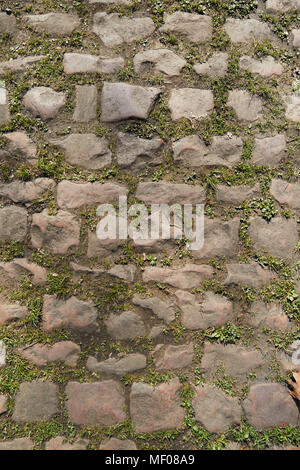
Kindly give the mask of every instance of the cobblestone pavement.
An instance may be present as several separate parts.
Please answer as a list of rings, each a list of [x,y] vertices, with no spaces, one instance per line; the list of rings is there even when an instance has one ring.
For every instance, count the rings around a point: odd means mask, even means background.
[[[0,1],[0,34],[0,449],[287,449],[300,447],[299,404],[290,394],[287,380],[298,366],[296,341],[300,339],[299,222],[300,208],[299,153],[300,90],[300,0],[76,0],[39,0],[34,2]],[[118,202],[119,196],[128,196],[128,203],[205,204],[205,236],[203,248],[189,252],[184,239],[131,240],[96,238],[97,205]]]

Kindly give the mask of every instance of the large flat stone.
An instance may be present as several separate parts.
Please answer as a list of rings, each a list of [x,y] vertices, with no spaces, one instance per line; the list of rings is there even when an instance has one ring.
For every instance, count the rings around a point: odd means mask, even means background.
[[[277,202],[281,204],[287,204],[290,208],[295,209],[300,209],[300,183],[288,183],[287,181],[280,179],[272,179],[271,184],[270,191],[272,195]]]
[[[194,119],[202,119],[207,118],[214,107],[214,97],[211,90],[192,88],[180,88],[171,90],[169,101],[169,106],[171,113],[172,120],[178,120],[183,118]]]
[[[59,406],[58,395],[58,388],[53,382],[40,380],[30,382],[23,382],[20,387],[15,399],[15,405],[13,415],[12,417],[14,421],[21,422],[36,422],[45,421],[49,419],[59,411],[58,404]]]
[[[181,57],[170,50],[166,49],[150,49],[137,53],[133,59],[134,67],[136,73],[142,73],[149,70],[149,65],[153,73],[160,74],[162,73],[169,77],[178,76],[183,67],[187,64],[186,60]]]
[[[261,267],[258,263],[250,263],[242,264],[235,263],[226,265],[228,274],[224,282],[225,285],[239,285],[246,286],[254,288],[259,288],[264,285],[269,284],[272,280],[276,278],[276,275],[266,268]]]
[[[227,104],[228,107],[233,108],[239,120],[243,120],[251,122],[258,120],[262,115],[262,100],[256,96],[252,96],[248,91],[244,90],[239,90],[235,90],[229,91],[229,94]]]
[[[130,311],[125,311],[119,315],[111,314],[105,322],[107,329],[108,333],[115,339],[124,339],[122,340],[143,336],[145,336],[147,330],[144,323],[142,319],[139,315],[134,312]]]
[[[2,35],[15,33],[17,29],[16,17],[14,15],[10,14],[10,15],[5,12],[0,11],[0,34]]]
[[[151,310],[158,318],[163,320],[167,323],[169,323],[175,319],[175,311],[174,306],[171,301],[167,300],[162,300],[161,298],[153,296],[154,297],[147,297],[143,298],[142,296],[135,294],[132,300],[134,305],[137,305],[143,308]]]
[[[178,11],[172,14],[164,14],[164,22],[163,26],[159,30],[162,32],[171,32],[177,34],[194,43],[200,43],[210,41],[212,37],[212,19],[208,16]]]
[[[46,178],[38,178],[34,180],[26,182],[18,181],[14,181],[10,183],[0,183],[0,197],[6,198],[16,203],[24,203],[31,202],[40,198],[45,193],[50,190],[54,189],[55,183],[52,179]]]
[[[284,312],[280,304],[272,303],[268,304],[261,301],[255,301],[251,306],[250,312],[246,320],[250,325],[257,327],[264,327],[276,330],[286,331],[289,327],[291,325],[287,316]]]
[[[201,259],[214,258],[224,256],[231,258],[237,254],[239,245],[239,232],[240,222],[238,218],[235,218],[224,222],[218,219],[209,219],[207,216],[204,221],[204,240],[203,247],[192,251],[194,259]]]
[[[139,353],[133,353],[121,358],[110,358],[106,360],[99,362],[95,357],[89,357],[87,363],[87,368],[90,370],[95,371],[99,373],[110,374],[120,376],[137,371],[146,367],[146,356]]]
[[[136,192],[136,198],[147,204],[192,204],[203,203],[205,202],[206,194],[205,189],[201,186],[196,186],[179,183],[180,184],[164,182],[143,182],[138,184]]]
[[[269,78],[273,76],[281,76],[284,70],[284,69],[281,63],[275,61],[275,60],[272,56],[268,56],[265,58],[260,60],[256,60],[249,56],[244,56],[240,57],[239,65],[242,70],[247,70],[254,74],[258,74],[264,78]]]
[[[194,64],[193,68],[198,75],[206,75],[210,77],[222,77],[226,74],[228,66],[228,54],[223,52],[217,52],[210,57],[206,62]]]
[[[65,53],[63,62],[64,70],[65,74],[85,73],[89,73],[110,74],[117,73],[120,69],[124,67],[125,63],[124,59],[121,57],[105,57],[92,55],[88,54],[74,53]]]
[[[76,209],[81,207],[107,203],[113,203],[118,202],[120,196],[126,196],[128,192],[126,187],[112,183],[76,183],[66,180],[62,180],[57,187],[57,202],[59,207],[65,209]]]
[[[118,142],[116,150],[118,165],[123,168],[131,167],[142,168],[147,165],[154,165],[161,162],[161,158],[158,157],[159,152],[162,148],[164,143],[161,138],[145,139],[126,133],[118,133]]]
[[[12,261],[6,262],[0,262],[0,272],[4,278],[7,278],[19,281],[23,276],[31,276],[32,283],[41,285],[45,284],[47,276],[47,270],[43,267],[39,266],[38,264],[29,262],[27,259],[21,258],[16,258]]]
[[[228,18],[225,24],[225,31],[229,36],[232,42],[237,43],[241,42],[242,43],[247,42],[258,41],[262,41],[268,39],[272,35],[270,27],[266,23],[259,21],[255,19],[240,19]]]
[[[143,274],[143,282],[155,281],[161,283],[166,283],[174,287],[181,289],[192,289],[198,287],[200,287],[201,283],[210,278],[213,274],[213,270],[211,266],[205,265],[187,264],[181,268],[174,269],[170,268],[148,267],[145,268]]]
[[[154,360],[155,367],[157,370],[172,369],[185,368],[189,366],[193,363],[194,351],[193,342],[188,344],[178,345],[168,345],[158,344],[152,352],[152,356]]]
[[[76,105],[73,116],[73,120],[76,122],[88,122],[96,118],[97,114],[97,100],[98,94],[96,85],[80,85],[76,87]]]
[[[1,303],[0,306],[0,326],[2,326],[6,323],[11,321],[20,319],[25,317],[28,313],[28,309],[26,306],[22,306],[17,304],[9,304]]]
[[[27,212],[24,208],[14,205],[11,205],[0,208],[0,240],[7,240],[22,241],[26,236],[27,230],[28,216]]]
[[[23,99],[23,103],[25,107],[32,115],[36,117],[40,117],[44,120],[52,119],[56,117],[61,109],[64,105],[66,100],[66,95],[62,92],[57,92],[52,89],[53,88],[41,86],[39,87],[35,87],[28,91],[25,95]]]
[[[276,135],[271,137],[259,137],[255,139],[255,143],[253,151],[252,160],[253,163],[259,165],[268,165],[271,167],[276,167],[282,158],[283,158],[286,147],[286,140],[285,135],[281,134]]]
[[[40,33],[45,33],[51,36],[67,36],[71,34],[74,30],[80,27],[80,21],[77,16],[64,13],[56,13],[52,12],[44,14],[36,15],[26,15],[23,19],[36,31]]]

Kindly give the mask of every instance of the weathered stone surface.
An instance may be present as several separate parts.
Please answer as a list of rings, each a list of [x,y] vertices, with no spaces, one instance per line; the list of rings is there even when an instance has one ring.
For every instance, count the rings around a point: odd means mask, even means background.
[[[35,87],[28,91],[25,95],[23,101],[25,108],[34,116],[40,117],[44,120],[51,119],[55,118],[58,114],[60,109],[64,106],[66,99],[65,93],[61,92],[56,92],[51,88],[42,86],[40,87]]]
[[[249,317],[247,317],[247,322],[251,325],[257,327],[265,327],[277,330],[281,330],[284,331],[288,329],[290,325],[289,320],[287,316],[280,305],[275,303],[267,304],[261,301],[255,301],[251,306]]]
[[[258,263],[254,263],[244,264],[233,263],[233,264],[226,264],[228,274],[224,282],[227,285],[241,285],[250,287],[255,288],[259,288],[265,284],[269,284],[272,280],[276,278],[276,275],[266,268],[262,268]]]
[[[205,265],[187,264],[181,268],[174,269],[170,268],[148,267],[145,268],[143,274],[143,282],[156,281],[154,282],[166,283],[174,287],[181,289],[193,289],[200,286],[202,282],[210,278],[213,274],[213,270],[211,266]]]
[[[107,271],[108,274],[114,277],[118,277],[119,278],[129,282],[133,282],[135,279],[137,270],[136,266],[132,264],[133,265],[116,265],[112,267],[109,271]]]
[[[155,31],[155,26],[151,18],[147,17],[129,18],[125,16],[120,17],[117,13],[108,14],[104,12],[97,12],[94,16],[93,32],[100,37],[105,46],[111,47],[115,47],[125,43],[129,43],[138,40],[144,39],[151,35]]]
[[[16,31],[17,27],[16,23],[16,19],[14,15],[10,15],[5,12],[0,12],[0,33],[1,35],[8,34],[12,34]]]
[[[110,74],[117,73],[125,64],[125,60],[121,57],[105,57],[86,54],[74,53],[65,53],[63,62],[64,70],[65,74],[84,73],[93,73]]]
[[[133,423],[135,431],[139,433],[150,432],[172,429],[182,426],[185,413],[183,409],[180,405],[180,399],[177,393],[180,388],[180,384],[178,378],[174,378],[168,383],[163,383],[158,385],[154,388],[152,385],[143,383],[133,383],[130,396],[130,413]]]
[[[206,75],[210,77],[222,77],[226,74],[228,66],[228,53],[219,52],[212,55],[206,62],[202,63],[196,63],[193,67],[196,73],[200,75]]]
[[[34,248],[38,249],[45,248],[53,253],[59,254],[63,254],[67,253],[68,249],[79,244],[80,226],[75,217],[75,216],[65,211],[59,210],[56,215],[49,215],[47,209],[45,209],[40,213],[36,213],[32,215],[31,238],[31,242]]]
[[[178,120],[183,118],[194,119],[203,119],[209,116],[214,107],[214,97],[211,90],[192,88],[180,88],[171,90],[169,102],[169,106],[171,113],[172,120]]]
[[[299,0],[267,0],[266,5],[266,11],[272,13],[283,12],[287,12],[292,10],[296,10],[300,11],[300,4]]]
[[[133,441],[129,440],[122,440],[114,438],[110,438],[102,443],[99,448],[99,450],[123,450],[127,451],[132,450],[137,450],[136,444]]]
[[[228,107],[233,108],[237,115],[238,119],[247,121],[251,122],[255,121],[261,117],[262,113],[262,102],[260,98],[253,96],[245,90],[233,90],[229,92],[227,104]]]
[[[4,240],[5,239],[10,240],[21,241],[25,238],[27,230],[28,215],[25,209],[14,205],[11,205],[0,208],[0,239]]]
[[[286,106],[286,112],[285,114],[286,118],[292,121],[299,122],[300,120],[300,95],[294,94],[284,97],[284,101]]]
[[[300,48],[300,29],[292,29],[291,34],[291,41],[292,43],[294,48]]]
[[[142,369],[146,368],[146,356],[139,353],[133,353],[121,358],[110,358],[99,363],[95,357],[89,357],[87,363],[87,368],[93,371],[120,376]]]
[[[237,398],[231,397],[215,387],[208,385],[202,386],[194,387],[195,393],[192,403],[195,413],[195,420],[198,422],[210,432],[215,433],[220,432],[224,432],[231,426],[240,423],[242,415],[242,410],[238,402]]]
[[[255,197],[258,197],[260,193],[260,186],[257,182],[254,186],[243,185],[239,186],[232,186],[234,187],[223,185],[218,185],[216,192],[216,199],[219,201],[230,204],[239,205],[245,200],[249,200]]]
[[[252,158],[252,163],[259,165],[268,165],[271,167],[277,166],[284,154],[286,146],[286,140],[285,135],[281,134],[276,135],[271,137],[260,137],[255,139],[255,143]]]
[[[202,15],[177,11],[172,14],[164,14],[164,22],[163,26],[159,30],[162,32],[172,32],[184,37],[188,40],[194,43],[200,43],[210,41],[212,37],[212,21],[210,17]]]
[[[51,346],[40,344],[34,344],[33,346],[24,348],[19,348],[18,352],[26,359],[31,362],[38,366],[44,366],[51,362],[60,361],[64,362],[66,365],[74,367],[76,366],[80,351],[80,347],[76,344],[70,341],[63,341],[55,343]]]
[[[10,119],[9,103],[8,98],[8,93],[5,87],[1,81],[0,86],[0,125],[5,123],[9,121]]]
[[[72,262],[71,261],[70,266],[73,270],[73,279],[76,281],[80,280],[80,279],[82,275],[91,277],[94,280],[98,279],[103,276],[106,272],[104,269],[98,268],[89,268],[89,267],[77,264],[77,263]]]
[[[5,395],[0,394],[0,416],[5,413],[7,412],[7,399]],[[0,448],[1,450],[1,446]]]
[[[245,376],[250,372],[254,371],[265,365],[261,352],[258,350],[251,350],[243,347],[230,344],[228,345],[216,344],[206,342],[204,346],[204,354],[201,361],[201,367],[207,374],[217,370],[218,367],[223,366],[225,374],[237,378],[240,376]]]
[[[28,438],[16,438],[16,439],[0,442],[0,451],[6,451],[4,450],[10,451],[14,451],[18,450],[22,451],[27,450],[33,450],[34,446],[34,445],[33,441]]]
[[[188,344],[180,345],[168,345],[158,344],[153,351],[152,354],[154,361],[155,366],[158,370],[183,368],[187,367],[191,365],[193,361],[194,352],[193,343]]]
[[[3,135],[9,142],[9,146],[12,152],[16,153],[22,157],[28,159],[28,162],[34,164],[37,160],[37,154],[36,147],[33,141],[27,136],[25,132],[11,132]]]
[[[60,148],[64,151],[66,161],[72,165],[89,169],[100,169],[109,166],[112,161],[112,154],[108,146],[107,140],[103,137],[101,138],[91,133],[84,134],[74,133],[62,139],[51,139],[50,143]]]
[[[229,36],[232,42],[236,43],[239,42],[243,42],[262,41],[267,39],[272,35],[271,30],[269,26],[265,23],[254,19],[240,19],[228,18],[225,24],[225,30]]]
[[[0,368],[5,366],[6,364],[6,350],[5,343],[2,341],[0,341]]]
[[[87,383],[69,382],[66,388],[67,402],[67,408],[70,421],[76,424],[96,425],[105,426],[113,426],[126,420],[124,391],[119,383],[113,380],[108,380],[103,382]]]
[[[119,196],[126,196],[128,192],[127,188],[113,183],[106,183],[102,184],[97,182],[93,183],[74,183],[70,181],[64,180],[57,185],[57,202],[59,207],[65,209],[76,209],[85,206],[107,203],[111,203],[118,202]]]
[[[55,183],[53,180],[46,178],[38,178],[34,180],[26,182],[18,181],[14,181],[10,183],[4,183],[0,184],[0,197],[8,198],[14,202],[22,202],[24,203],[33,201],[39,198],[47,191],[55,187]]]
[[[125,133],[118,133],[118,142],[116,150],[117,156],[118,165],[121,167],[128,167],[134,164],[134,167],[141,168],[147,165],[157,164],[161,160],[157,156],[158,152],[163,146],[163,141],[159,138],[147,139],[143,139],[136,136]]]
[[[40,55],[38,56],[33,56],[23,57],[16,59],[11,59],[7,61],[1,62],[0,63],[0,74],[5,74],[11,72],[23,72],[23,71],[28,69],[32,65],[40,61],[46,57],[44,55]]]
[[[88,122],[96,118],[97,114],[97,95],[98,97],[97,87],[94,85],[80,85],[76,87],[76,105],[75,110],[73,116],[73,120],[76,122]]]
[[[160,89],[152,87],[145,87],[126,84],[128,83],[113,83],[105,82],[103,87],[101,101],[102,114],[101,115],[101,121],[106,122],[112,122],[132,118],[146,119],[148,116],[156,98],[161,93]]]
[[[22,306],[17,304],[7,304],[1,303],[0,306],[0,326],[4,325],[4,324],[13,320],[15,320],[23,318],[28,314],[28,310],[26,306]]]
[[[115,339],[124,339],[122,340],[143,336],[146,334],[146,328],[144,323],[142,319],[139,315],[132,311],[125,311],[119,315],[111,314],[105,322],[107,329],[108,333]]]
[[[206,193],[204,188],[200,186],[196,186],[185,184],[179,184],[164,182],[144,182],[137,185],[136,198],[147,204],[177,204],[175,203],[184,204],[188,204],[205,203]]]
[[[31,263],[26,259],[20,258],[16,258],[12,261],[8,262],[0,262],[0,272],[4,277],[6,276],[12,279],[18,280],[25,275],[32,275],[32,282],[35,284],[42,284],[46,283],[47,273],[46,269],[42,267],[35,263]]]
[[[80,21],[77,16],[63,13],[56,13],[52,12],[48,13],[39,15],[26,15],[24,18],[27,23],[36,31],[40,33],[45,33],[51,36],[67,36],[71,34],[75,29],[80,27]]]
[[[149,66],[153,73],[160,74],[162,73],[169,77],[179,76],[181,69],[188,63],[184,59],[170,50],[164,48],[162,49],[151,49],[140,52],[136,54],[133,60],[134,66],[136,73],[142,73],[149,70]]]
[[[256,60],[249,56],[242,56],[239,61],[239,65],[242,70],[247,70],[254,74],[258,74],[265,78],[271,77],[275,75],[278,76],[282,75],[284,69],[281,63],[275,61],[272,56],[268,56],[261,60]]]
[[[300,209],[300,183],[288,183],[287,181],[279,179],[272,179],[271,184],[270,191],[272,195],[277,202],[281,204],[287,204],[290,208],[295,209]]]
[[[175,292],[182,314],[182,324],[185,328],[193,330],[200,329],[206,329],[212,327],[219,327],[234,319],[233,304],[229,300],[222,296],[209,291],[205,293],[203,302],[198,302],[195,295],[188,293],[184,293],[180,290]]]
[[[281,426],[285,424],[297,425],[299,413],[296,403],[289,394],[287,388],[277,383],[261,383],[259,384],[251,385],[249,395],[243,403],[243,407],[248,423],[258,429],[264,429],[273,426]]]
[[[193,257],[196,259],[200,259],[213,258],[221,256],[234,257],[238,250],[240,220],[236,218],[224,222],[218,219],[213,219],[205,218],[204,225],[204,240],[203,247],[200,249],[193,250]]]
[[[44,381],[40,379],[40,380],[29,382],[23,382],[20,387],[15,399],[15,405],[13,415],[13,420],[20,422],[38,422],[48,420],[59,411],[58,406],[58,387],[53,383],[49,381]]]
[[[97,316],[97,312],[92,302],[90,301],[82,301],[73,296],[66,301],[58,299],[55,295],[45,295],[43,305],[43,327],[46,331],[50,331],[54,329],[63,327],[64,326],[83,331],[91,331],[95,329]]]
[[[73,442],[67,442],[65,437],[61,436],[57,436],[57,437],[50,439],[45,445],[45,450],[48,451],[69,451],[86,450],[88,445],[88,441],[84,439],[77,439]]]
[[[296,260],[297,256],[295,251],[298,240],[298,232],[297,221],[294,219],[285,219],[277,217],[268,222],[260,217],[251,217],[250,219],[249,234],[255,251],[261,251],[266,252],[277,258],[284,259],[289,262]],[[271,239],[273,243],[269,243]]]
[[[96,258],[94,257],[103,258],[109,256],[124,244],[124,239],[108,239],[100,240],[95,232],[88,231],[88,247],[87,254],[88,258]]]
[[[221,166],[230,167],[239,161],[242,153],[243,143],[241,138],[234,136],[214,136],[212,140],[212,144],[208,146],[202,141],[198,135],[190,135],[178,140],[173,143],[174,161],[189,167],[216,166]]]
[[[158,297],[147,297],[143,298],[142,296],[135,294],[132,300],[134,305],[137,305],[143,308],[151,310],[158,318],[168,323],[169,323],[175,319],[175,311],[174,306],[171,301],[167,300],[163,300]]]

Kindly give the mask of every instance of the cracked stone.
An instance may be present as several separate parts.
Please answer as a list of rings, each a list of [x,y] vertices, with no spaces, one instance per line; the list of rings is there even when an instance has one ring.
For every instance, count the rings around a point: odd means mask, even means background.
[[[55,13],[50,13],[35,15],[26,15],[24,18],[27,23],[36,31],[40,33],[45,33],[52,36],[56,37],[63,36],[69,36],[74,30],[79,28],[81,23],[77,16],[63,13]]]
[[[7,61],[1,62],[0,63],[0,74],[5,74],[11,72],[22,72],[30,68],[30,66],[40,61],[46,57],[47,56],[41,55],[37,56],[33,56],[23,57],[16,59],[11,59]]]
[[[206,192],[204,188],[200,186],[194,186],[186,184],[179,184],[164,182],[143,182],[138,184],[136,194],[136,198],[147,204],[188,204],[204,203],[206,198]]]
[[[59,299],[54,295],[45,295],[44,297],[42,314],[44,330],[49,331],[64,327],[69,327],[73,329],[90,332],[94,330],[97,325],[97,311],[92,302],[79,300],[74,296],[65,301]]]
[[[7,240],[22,241],[26,236],[27,230],[28,216],[27,211],[23,208],[13,205],[11,205],[0,208],[0,240]]]
[[[9,121],[10,119],[9,103],[8,98],[8,93],[6,89],[1,82],[0,85],[0,125],[5,123]]]
[[[206,62],[202,63],[196,63],[193,68],[197,74],[202,75],[206,75],[210,77],[222,77],[226,74],[228,66],[228,53],[219,52],[212,55]]]
[[[152,87],[145,87],[123,83],[113,83],[105,82],[103,87],[101,99],[101,107],[102,111],[101,118],[101,122],[113,122],[133,118],[146,119],[148,116],[156,99],[162,90]]]
[[[159,28],[159,31],[164,32],[172,32],[184,37],[188,40],[194,43],[200,43],[210,41],[212,38],[212,19],[208,16],[178,11],[172,14],[164,14],[164,22],[163,26]]]
[[[242,70],[247,70],[254,74],[258,74],[265,78],[271,77],[275,75],[278,76],[282,75],[284,69],[281,63],[276,62],[272,56],[268,56],[261,60],[256,60],[251,57],[247,56],[242,56],[239,61],[239,65]]]
[[[184,295],[184,293],[180,291],[175,292],[182,314],[182,325],[186,328],[191,330],[204,329],[212,327],[219,327],[234,319],[233,304],[223,296],[208,291],[204,294],[204,298],[203,302],[198,302],[196,296],[192,294]]]
[[[49,381],[44,381],[40,379],[40,380],[29,382],[23,382],[20,386],[15,399],[15,405],[13,415],[12,417],[14,421],[21,422],[37,422],[49,420],[54,415],[59,412],[58,403],[59,405],[58,396],[58,386]]]
[[[250,287],[255,288],[259,288],[269,283],[276,278],[276,275],[266,268],[262,268],[258,263],[254,263],[244,264],[233,263],[233,264],[226,264],[228,274],[224,282],[225,285],[241,285]]]
[[[147,139],[143,139],[139,137],[125,133],[118,133],[118,142],[116,150],[118,165],[125,168],[133,165],[138,168],[142,168],[148,164],[157,164],[161,162],[161,158],[157,157],[157,153],[163,146],[164,142],[159,138]]]
[[[137,450],[136,444],[133,441],[129,440],[122,440],[115,438],[111,438],[107,440],[106,440],[100,445],[99,450],[120,450],[124,451]]]
[[[221,202],[230,204],[235,205],[240,205],[244,201],[249,200],[260,195],[260,186],[258,182],[253,186],[244,185],[238,186],[234,186],[232,187],[224,185],[218,185],[216,191],[216,199]]]
[[[193,88],[183,88],[179,89],[175,89],[171,90],[169,101],[169,105],[172,120],[178,120],[183,118],[194,119],[203,119],[208,117],[214,107],[214,99],[213,92],[209,90]]]
[[[140,433],[150,433],[156,431],[160,431],[177,428],[182,426],[185,413],[183,409],[180,405],[180,398],[178,392],[181,386],[178,378],[174,378],[168,383],[162,383],[154,387],[152,385],[143,383],[134,383],[131,388],[130,399],[130,414],[132,419],[135,432]]]
[[[61,92],[56,92],[51,88],[42,86],[40,87],[35,87],[28,91],[25,95],[23,99],[23,103],[25,107],[32,115],[36,117],[40,117],[44,120],[51,119],[55,118],[58,114],[61,108],[65,105],[66,97],[65,93]]]
[[[55,185],[55,181],[47,178],[38,178],[34,180],[26,182],[20,181],[14,181],[10,183],[4,183],[0,184],[0,197],[8,198],[14,202],[31,202],[39,198],[47,191],[54,189]]]
[[[57,436],[57,437],[50,439],[45,445],[45,450],[48,451],[62,451],[87,450],[88,442],[87,440],[83,439],[77,439],[73,442],[71,443],[67,442],[65,437],[61,436]]]
[[[288,183],[287,181],[279,179],[272,179],[271,183],[270,192],[276,201],[281,204],[287,204],[290,208],[295,209],[300,209],[300,183]]]
[[[224,373],[232,377],[238,378],[240,376],[246,375],[255,370],[259,369],[265,365],[262,354],[259,350],[251,350],[243,347],[230,344],[226,345],[221,344],[205,342],[204,349],[204,354],[201,361],[201,369],[207,373],[211,373],[219,367],[224,367]]]
[[[288,329],[290,325],[289,320],[287,316],[280,305],[275,303],[268,304],[261,301],[255,301],[251,306],[249,318],[247,316],[247,322],[251,325],[255,327],[265,327],[276,330],[280,330],[284,331]]]
[[[193,363],[194,349],[193,345],[191,342],[190,344],[178,345],[179,346],[172,345],[168,345],[158,344],[152,352],[152,356],[154,360],[155,367],[159,370],[183,368],[187,367]]]
[[[73,120],[76,122],[89,122],[97,117],[97,100],[98,94],[96,85],[80,85],[76,87],[76,105],[75,110],[73,116]]]
[[[120,423],[126,420],[126,414],[124,410],[125,402],[124,392],[122,386],[117,382],[113,380],[109,380],[100,382],[88,383],[69,382],[66,388],[67,402],[67,408],[70,421],[75,424],[95,425],[106,426],[112,426]]]
[[[100,373],[112,374],[120,376],[140,370],[146,368],[146,356],[139,353],[133,353],[121,358],[110,358],[99,363],[95,357],[89,357],[87,363],[87,369]]]
[[[0,306],[0,326],[2,326],[6,323],[15,320],[23,318],[28,314],[28,309],[26,306],[22,306],[17,304],[7,304],[1,303]]]
[[[105,57],[92,55],[88,54],[72,53],[65,53],[63,63],[64,71],[66,74],[85,73],[90,73],[111,74],[116,73],[125,66],[125,60],[121,57]]]
[[[40,213],[36,213],[32,215],[31,238],[32,246],[36,249],[40,249],[45,248],[51,252],[57,254],[64,254],[68,252],[69,248],[79,245],[80,226],[74,215],[64,211],[59,210],[56,215],[49,215],[47,209],[45,209]]]
[[[150,71],[158,74],[162,73],[169,77],[172,77],[180,75],[181,69],[188,63],[184,59],[176,54],[172,51],[167,49],[150,49],[137,53],[133,60],[135,72],[138,73],[144,73]]]
[[[173,143],[174,161],[189,167],[216,166],[222,166],[229,167],[237,163],[241,158],[243,143],[241,138],[234,136],[214,136],[212,140],[212,144],[208,146],[203,141],[198,135],[190,135],[178,140]]]
[[[11,279],[20,280],[24,275],[28,275],[32,276],[32,281],[34,284],[38,284],[42,285],[46,283],[47,273],[46,269],[38,265],[39,264],[29,262],[27,259],[20,258],[16,258],[12,261],[8,262],[0,262],[0,272],[4,277],[6,276]]]
[[[132,311],[124,311],[120,315],[110,314],[108,318],[105,322],[106,327],[109,334],[115,339],[122,339],[122,340],[145,336],[146,332],[146,328],[144,323],[142,319],[139,315]]]
[[[167,324],[175,320],[175,311],[174,306],[170,300],[163,301],[158,297],[149,297],[143,298],[142,296],[135,294],[132,300],[134,305],[137,305],[143,308],[151,310],[158,318],[166,322]]]
[[[297,425],[299,412],[295,402],[288,392],[288,389],[279,383],[260,383],[251,386],[248,396],[242,404],[248,423],[257,429],[263,429],[274,426],[293,425]]]
[[[204,386],[200,386],[194,387],[195,395],[192,401],[192,405],[194,409],[196,421],[212,433],[224,432],[233,425],[241,424],[242,411],[241,407],[238,403],[238,399],[227,395],[224,392],[217,388],[209,385]]]
[[[165,283],[177,288],[182,289],[193,289],[201,286],[201,283],[208,279],[212,277],[213,271],[212,267],[207,265],[187,264],[181,268],[174,269],[170,268],[148,267],[145,268],[143,274],[143,282],[156,281],[154,282]]]
[[[278,217],[273,218],[269,222],[259,217],[250,217],[250,224],[248,232],[253,244],[253,249],[258,252],[266,252],[272,256],[291,262],[297,258],[295,250],[298,242],[298,232],[297,221],[294,219],[285,219]],[[269,243],[271,239],[273,243]]]
[[[284,155],[284,152],[286,148],[286,140],[285,135],[281,134],[276,135],[271,137],[260,137],[255,139],[255,143],[252,158],[252,162],[257,165],[268,165],[271,167],[276,167]]]
[[[69,366],[75,367],[79,358],[80,348],[78,345],[70,341],[61,341],[49,346],[42,344],[36,344],[30,347],[23,348],[19,348],[18,352],[26,359],[34,364],[38,366],[45,366],[49,363],[59,361],[63,362]]]
[[[129,18],[125,16],[121,17],[116,13],[108,14],[104,12],[97,12],[94,16],[93,32],[100,37],[105,46],[112,47],[118,46],[122,44],[144,39],[151,35],[155,31],[155,26],[150,17]]]
[[[237,115],[238,119],[247,121],[252,122],[257,120],[261,117],[262,113],[262,100],[252,95],[244,90],[233,90],[229,92],[227,104],[228,107],[233,108]]]
[[[228,18],[225,24],[225,31],[229,36],[232,42],[236,43],[238,42],[242,42],[263,41],[267,39],[272,35],[270,27],[266,23],[259,21],[255,19],[240,19]]]
[[[85,206],[107,203],[111,203],[118,202],[120,196],[125,196],[129,193],[126,187],[112,183],[100,183],[96,182],[92,183],[91,182],[85,183],[74,183],[67,180],[62,180],[57,187],[57,202],[59,207],[65,209],[76,209]]]
[[[36,147],[33,141],[27,136],[25,132],[10,132],[12,133],[3,134],[3,136],[9,141],[9,145],[12,153],[16,153],[23,157],[27,159],[29,163],[34,164],[37,162],[37,152]]]

